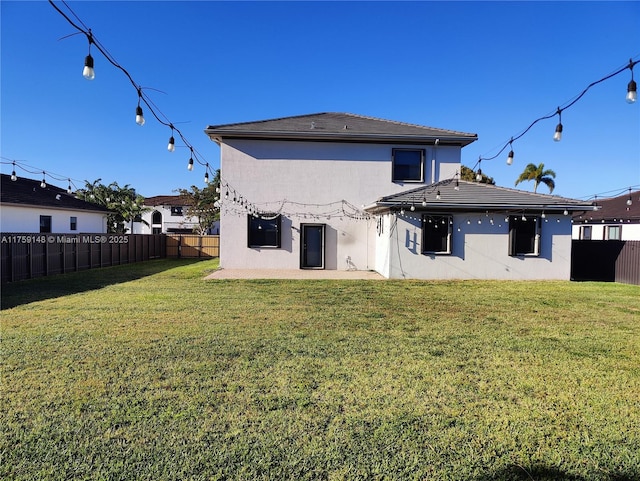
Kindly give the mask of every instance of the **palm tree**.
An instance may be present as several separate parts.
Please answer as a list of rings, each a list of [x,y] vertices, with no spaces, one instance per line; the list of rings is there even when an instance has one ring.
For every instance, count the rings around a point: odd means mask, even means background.
[[[517,185],[521,182],[534,180],[534,194],[537,190],[537,186],[541,183],[545,184],[549,189],[549,193],[552,193],[555,187],[555,183],[554,179],[556,175],[554,171],[549,169],[544,170],[544,164],[540,163],[537,167],[534,163],[529,163],[514,184]]]

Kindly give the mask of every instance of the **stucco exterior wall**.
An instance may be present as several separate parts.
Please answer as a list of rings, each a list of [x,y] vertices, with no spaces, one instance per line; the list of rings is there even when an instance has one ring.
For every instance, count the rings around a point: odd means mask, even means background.
[[[251,140],[226,140],[221,146],[221,171],[223,182],[221,197],[221,250],[220,265],[224,268],[265,268],[296,269],[300,267],[300,245],[301,223],[321,223],[326,225],[325,269],[374,269],[378,262],[375,256],[376,220],[352,219],[335,210],[342,200],[359,209],[381,197],[447,178],[452,178],[460,167],[460,148],[440,146],[434,151],[433,147],[409,144],[405,145]],[[225,196],[225,181],[239,195],[263,212],[278,212],[281,208],[286,214],[282,220],[282,248],[247,248],[247,212]],[[425,183],[395,183],[391,181],[392,153],[393,148],[408,148],[425,149]]]
[[[420,215],[397,215],[390,241],[387,246],[383,236],[379,237],[378,249],[386,249],[386,258],[383,265],[391,265],[391,270],[387,273],[380,271],[385,277],[396,278],[435,279],[475,279],[570,280],[571,249],[570,218],[562,215],[557,216],[549,215],[541,223],[540,256],[508,256],[509,226],[504,215],[471,213],[454,215],[452,233],[452,254],[440,255],[422,254],[421,244],[422,238]],[[378,258],[382,259],[383,255],[380,251]]]
[[[51,229],[52,233],[70,234],[81,233],[106,233],[106,215],[101,213],[45,208],[47,207],[34,207],[24,206],[2,205],[0,208],[0,232],[7,232],[32,233],[39,233],[40,229],[40,215],[46,215],[52,217]],[[70,227],[70,217],[77,217],[77,229],[72,231]]]

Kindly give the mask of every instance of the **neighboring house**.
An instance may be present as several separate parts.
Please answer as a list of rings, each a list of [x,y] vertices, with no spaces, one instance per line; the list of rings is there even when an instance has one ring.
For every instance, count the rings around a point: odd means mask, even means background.
[[[145,198],[144,207],[150,209],[142,215],[142,219],[147,223],[139,222],[134,223],[134,232],[144,234],[177,233],[186,233],[190,234],[194,233],[194,228],[198,225],[197,220],[186,215],[188,208],[181,196],[177,195],[162,195]],[[210,230],[209,234],[219,234],[219,225],[214,225]]]
[[[103,207],[77,198],[63,189],[47,183],[45,187],[41,187],[41,181],[19,177],[12,181],[10,175],[1,174],[0,195],[0,231],[4,233],[55,233],[66,234],[89,233],[107,233],[107,209]]]
[[[613,198],[596,201],[597,210],[591,210],[578,213],[573,216],[573,226],[572,235],[573,239],[586,240],[640,240],[640,191],[635,191]]]
[[[475,134],[434,128],[343,113],[321,113],[254,122],[209,126],[204,132],[221,147],[221,229],[220,264],[221,268],[304,269],[348,269],[375,270],[387,278],[569,279],[571,251],[571,212],[588,209],[590,204],[570,199],[460,181],[461,149],[478,138]]]

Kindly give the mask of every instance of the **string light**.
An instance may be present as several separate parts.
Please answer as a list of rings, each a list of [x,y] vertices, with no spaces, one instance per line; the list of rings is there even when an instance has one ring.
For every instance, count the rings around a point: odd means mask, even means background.
[[[189,171],[192,171],[193,169],[194,164],[193,155],[193,149],[191,149],[191,155],[189,160],[188,165],[187,167]]]
[[[477,164],[478,166],[478,168],[476,176],[476,181],[480,182],[482,181],[482,177],[481,162],[482,159],[479,159]]]
[[[143,115],[143,111],[141,106],[140,103],[142,96],[141,90],[142,89],[138,88],[138,104],[136,108],[136,115],[135,120],[138,125],[143,126],[145,122],[144,116]]]
[[[42,174],[43,174],[43,178],[41,183],[40,186],[42,188],[46,188],[47,184],[46,183],[46,172],[43,171]]]
[[[91,55],[91,46],[93,42],[93,39],[90,28],[86,35],[88,40],[89,46],[89,53],[85,58],[85,62],[83,70],[83,77],[88,80],[94,80],[95,76],[94,65],[94,61]]]
[[[167,149],[169,152],[174,152],[175,150],[175,139],[173,134],[174,132],[174,128],[172,124],[170,125],[171,129],[171,136],[170,136],[168,144]]]
[[[631,189],[630,187],[629,189],[629,196],[626,202],[627,207],[628,206],[631,206],[633,202],[632,200]]]
[[[12,163],[13,167],[13,168],[11,176],[11,180],[15,182],[16,180],[17,182],[17,177],[15,169],[15,162]]]
[[[554,141],[558,142],[562,139],[563,126],[561,122],[561,110],[558,106],[557,112],[559,119],[559,123],[557,124],[553,138]]]
[[[145,121],[141,103],[144,103],[148,112],[152,114],[159,123],[171,128],[171,136],[174,142],[167,145],[168,152],[173,152],[171,144],[175,145],[174,131],[184,144],[192,150],[191,158],[200,165],[205,166],[206,162],[200,159],[202,155],[193,149],[193,146],[179,129],[175,127],[142,90],[142,87],[133,78],[130,73],[113,58],[107,50],[96,38],[91,31],[73,11],[66,2],[61,2],[83,26],[77,24],[51,0],[47,1],[67,22],[79,32],[84,34],[89,41],[89,50],[92,45],[101,53],[108,62],[118,69],[125,75],[136,90],[138,95],[138,104],[136,108],[136,124],[143,125]],[[93,68],[93,56],[91,59],[85,58],[85,67]]]
[[[556,127],[554,135],[554,140],[559,141],[562,136],[561,112],[571,107],[576,103],[594,86],[618,75],[628,69],[631,69],[632,78],[627,87],[627,95],[626,99],[628,103],[635,103],[637,99],[637,85],[633,78],[633,67],[638,64],[639,60],[630,59],[629,63],[610,74],[589,84],[585,89],[572,100],[563,107],[559,107],[554,112],[536,119],[529,124],[524,130],[505,143],[495,155],[491,156],[480,156],[479,160],[493,160],[499,156],[509,147],[511,147],[509,154],[513,151],[512,147],[512,143],[525,135],[539,122],[550,119],[558,115],[560,121]],[[471,169],[474,170],[478,163]],[[508,159],[513,157],[509,156]]]
[[[626,99],[626,102],[631,104],[636,102],[637,98],[637,85],[633,77],[633,68],[635,64],[632,59],[630,59],[628,68],[630,69],[631,73],[631,81],[628,83]]]
[[[509,143],[509,144],[511,148],[506,161],[507,165],[512,165],[514,157],[514,152],[512,148],[513,137]]]
[[[209,177],[208,170],[209,166],[207,162],[206,169],[204,179],[204,183],[207,184],[209,183]]]

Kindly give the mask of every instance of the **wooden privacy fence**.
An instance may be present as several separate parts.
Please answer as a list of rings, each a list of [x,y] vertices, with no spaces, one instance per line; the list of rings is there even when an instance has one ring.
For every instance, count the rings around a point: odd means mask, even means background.
[[[87,269],[105,267],[166,257],[166,235],[123,234],[34,234],[2,233],[1,238],[1,282],[3,283]]]
[[[167,257],[190,258],[200,258],[219,257],[219,236],[205,236],[186,234],[167,234],[166,247]]]
[[[572,245],[571,272],[571,279],[578,281],[607,281],[640,285],[640,241],[594,240],[573,240]]]

